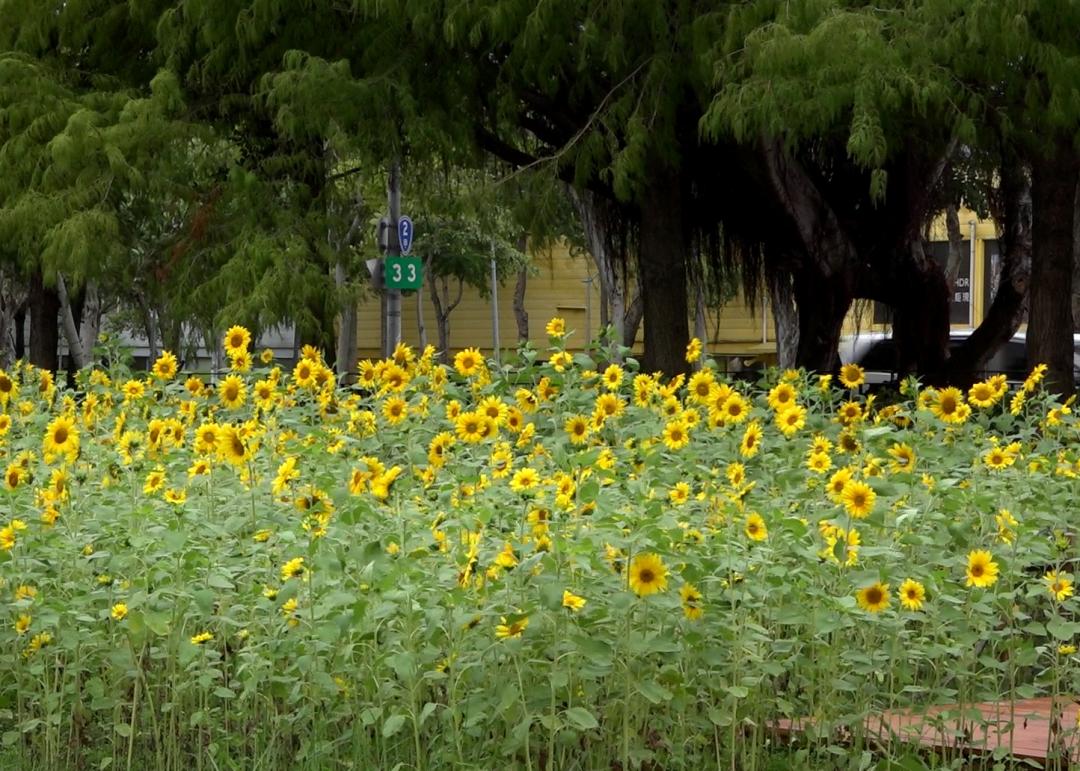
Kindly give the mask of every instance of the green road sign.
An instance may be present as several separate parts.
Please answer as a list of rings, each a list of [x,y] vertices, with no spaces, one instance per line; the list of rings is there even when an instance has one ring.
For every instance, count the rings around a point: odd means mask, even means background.
[[[385,287],[389,289],[410,290],[420,289],[422,282],[422,259],[415,256],[389,256],[385,259],[384,270]]]

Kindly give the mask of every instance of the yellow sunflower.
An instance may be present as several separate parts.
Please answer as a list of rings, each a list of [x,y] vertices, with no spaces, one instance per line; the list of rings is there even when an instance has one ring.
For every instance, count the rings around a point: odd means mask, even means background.
[[[798,394],[796,388],[788,382],[781,382],[770,390],[767,396],[767,404],[778,414],[794,404]]]
[[[242,378],[237,375],[228,375],[219,383],[218,390],[218,395],[223,405],[230,409],[238,409],[245,403],[247,388],[245,383]]]
[[[968,401],[973,405],[979,408],[985,409],[994,406],[1004,393],[997,388],[995,384],[988,380],[976,383],[969,388],[968,397]]]
[[[855,389],[862,385],[865,381],[865,373],[862,367],[857,364],[851,363],[843,365],[840,369],[839,378],[840,383],[845,387],[849,389]]]
[[[486,432],[486,418],[479,413],[472,411],[460,413],[455,420],[455,428],[457,436],[463,441],[469,443],[476,443],[480,442],[485,438]]]
[[[721,414],[725,424],[738,425],[742,423],[749,415],[750,405],[746,399],[740,394],[736,392],[732,392],[724,401],[720,409]]]
[[[564,427],[566,432],[569,436],[571,443],[577,445],[583,444],[587,440],[590,429],[588,418],[582,415],[573,415],[566,420]]]
[[[0,369],[0,406],[6,407],[8,403],[17,398],[19,390],[18,386],[15,380],[4,371]]]
[[[862,588],[857,592],[856,597],[859,607],[871,613],[878,613],[886,609],[890,602],[889,585],[879,582],[874,583]]]
[[[588,601],[584,598],[576,595],[568,590],[564,590],[562,601],[562,606],[574,611],[580,611]]]
[[[242,326],[237,325],[229,328],[225,335],[223,343],[226,355],[231,359],[246,353],[251,342],[251,334],[249,330]]]
[[[792,403],[791,405],[781,411],[776,413],[776,422],[777,426],[784,435],[789,437],[794,435],[798,431],[805,426],[806,409],[800,405]]]
[[[79,434],[73,419],[60,414],[48,424],[43,442],[43,451],[47,458],[53,456],[62,455],[73,461],[79,451]]]
[[[740,442],[739,450],[741,455],[745,458],[750,458],[757,454],[759,449],[763,432],[761,426],[757,421],[753,421],[747,427]]]
[[[876,493],[869,485],[858,481],[848,481],[844,486],[841,498],[846,511],[853,517],[859,519],[867,517],[873,509],[876,501]]]
[[[890,467],[893,472],[902,473],[909,473],[914,470],[915,462],[915,454],[911,446],[905,443],[895,443],[887,450],[892,459]]]
[[[958,388],[949,387],[939,390],[935,400],[930,407],[933,414],[944,422],[954,424],[964,423],[971,409],[965,404],[962,393]]]
[[[925,587],[920,582],[909,578],[902,583],[899,589],[899,596],[901,604],[905,609],[913,611],[920,610],[925,600],[926,594]]]
[[[483,356],[477,348],[467,348],[455,354],[454,361],[454,366],[458,373],[463,377],[472,377],[485,368]]]
[[[513,491],[518,492],[529,492],[538,486],[540,482],[540,477],[537,471],[529,467],[525,467],[515,472],[511,479],[510,486]]]
[[[973,550],[968,555],[968,561],[966,571],[966,586],[984,588],[992,586],[997,580],[999,568],[997,563],[993,559],[990,552],[985,550]]]
[[[703,347],[702,342],[699,338],[695,337],[688,342],[685,352],[685,361],[692,364],[698,361],[701,356]]]
[[[691,583],[684,583],[680,589],[680,597],[684,615],[689,620],[699,620],[703,615],[703,609],[702,604],[703,596],[699,590]]]
[[[1043,578],[1048,592],[1057,602],[1062,602],[1074,594],[1074,587],[1073,580],[1069,574],[1058,573],[1057,571],[1050,571],[1045,574]]]
[[[684,421],[676,419],[666,423],[663,432],[663,441],[665,446],[672,451],[677,451],[688,445],[690,440],[689,428]]]
[[[382,413],[388,424],[393,425],[397,425],[403,422],[408,416],[408,404],[402,399],[398,397],[392,397],[387,399],[382,406]]]
[[[658,555],[650,553],[636,555],[631,563],[629,571],[629,588],[640,597],[665,591],[667,587],[667,570],[662,560]]]
[[[767,539],[768,535],[766,523],[759,513],[750,513],[746,518],[744,526],[744,530],[746,534],[751,540],[758,541],[763,541]]]
[[[168,351],[164,351],[155,362],[152,368],[152,372],[154,376],[163,381],[171,380],[176,375],[178,368],[178,362],[174,354]]]

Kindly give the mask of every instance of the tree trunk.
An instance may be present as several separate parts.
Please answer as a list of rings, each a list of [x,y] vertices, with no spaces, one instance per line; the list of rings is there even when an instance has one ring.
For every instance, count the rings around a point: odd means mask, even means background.
[[[20,318],[25,318],[25,292],[20,282],[13,276],[9,275],[4,271],[0,271],[0,368],[8,368],[18,357],[16,350],[16,340],[20,335],[17,325],[21,323]]]
[[[1059,394],[1071,394],[1074,389],[1073,359],[1072,278],[1074,207],[1080,164],[1072,148],[1061,142],[1048,154],[1035,160],[1032,170],[1032,243],[1033,247],[1030,290],[1030,309],[1027,336],[1028,365],[1047,364],[1046,388]]]
[[[642,364],[645,371],[661,371],[670,377],[686,372],[685,350],[689,340],[686,257],[689,250],[689,234],[684,216],[684,193],[679,175],[674,170],[665,169],[652,176],[642,198],[640,213],[638,263],[639,282],[648,289],[642,293],[645,331],[645,349]]]
[[[859,260],[854,243],[808,173],[797,160],[789,156],[779,141],[766,139],[763,144],[764,157],[773,189],[790,218],[801,247],[802,263],[793,273],[795,298],[799,321],[796,365],[820,373],[835,372],[839,366],[838,346],[844,319],[853,300]]]
[[[102,313],[102,302],[96,281],[88,280],[84,288],[84,298],[79,330],[80,343],[85,354],[90,360],[93,356],[93,349],[98,343]]]
[[[948,289],[950,293],[954,290],[965,254],[963,247],[963,238],[958,215],[958,208],[955,203],[951,203],[946,206],[945,213],[945,218],[948,242],[948,252],[946,264],[944,270]]]
[[[444,276],[432,276],[430,284],[430,291],[436,315],[436,320],[439,343],[439,358],[444,363],[449,363],[450,359],[449,354],[450,345],[449,336],[450,332],[449,319],[451,312],[455,309],[462,299],[464,282],[459,277],[457,281],[457,295],[454,301],[450,302],[449,278]],[[439,286],[441,283],[442,295],[440,296]]]
[[[969,387],[985,368],[986,363],[996,350],[1013,336],[1020,324],[1026,311],[1031,265],[1032,234],[1031,229],[1032,206],[1030,181],[1026,170],[1019,159],[1003,159],[1000,169],[1001,211],[994,213],[998,221],[1000,249],[1000,272],[996,291],[982,321],[967,340],[954,351],[947,363],[947,380],[955,385]]]
[[[338,322],[338,331],[336,343],[336,360],[338,376],[344,385],[346,378],[351,378],[355,372],[357,355],[356,329],[357,319],[357,309],[355,297],[350,297],[343,299]],[[339,260],[335,264],[334,275],[336,288],[341,295],[347,292],[347,275],[346,268],[343,262]]]
[[[55,290],[44,286],[41,270],[35,270],[31,276],[28,302],[30,321],[29,360],[31,364],[55,373],[58,369],[59,361],[58,353],[60,300]]]
[[[799,341],[799,311],[795,301],[795,294],[790,275],[773,272],[766,277],[769,292],[770,308],[772,312],[776,334],[778,365],[782,368],[792,368],[796,366]]]
[[[626,306],[623,316],[623,328],[622,339],[624,347],[632,348],[636,342],[638,332],[644,313],[644,306],[643,295],[640,282],[635,282],[635,292],[630,304]]]
[[[153,310],[149,304],[145,297],[140,296],[139,301],[143,319],[144,332],[147,340],[147,348],[148,354],[147,369],[159,357],[158,338],[158,332]]]
[[[613,361],[620,361],[619,348],[624,337],[625,323],[624,315],[625,301],[625,287],[619,270],[611,233],[607,230],[611,225],[612,218],[606,207],[613,206],[590,191],[579,191],[570,187],[570,193],[580,218],[588,247],[599,275],[601,292],[601,327],[606,328],[609,323],[613,325],[612,343],[609,355]]]
[[[694,323],[694,337],[702,342],[703,347],[707,350],[708,337],[706,323],[706,302],[704,284],[704,279],[698,276],[694,282],[694,304],[695,308]],[[690,365],[692,369],[699,370],[704,364],[706,356],[702,356],[696,363]]]
[[[81,338],[75,318],[65,280],[62,274],[57,272],[57,293],[60,304],[60,310],[64,335],[67,342],[72,369],[81,370],[86,366],[88,358],[87,353],[83,348]]]
[[[916,371],[930,383],[941,383],[944,377],[949,328],[949,292],[944,273],[926,252],[922,238],[916,235],[909,245],[909,255],[895,260],[895,269],[886,276],[885,293],[875,299],[885,299],[893,308],[893,337],[897,354],[897,364],[900,377]]]
[[[529,316],[524,302],[527,285],[528,273],[528,266],[522,266],[518,271],[513,298],[513,307],[519,344],[529,341]]]
[[[1074,327],[1074,333],[1080,332],[1080,290],[1080,254],[1080,185],[1078,185],[1076,197],[1074,203],[1074,220],[1073,237],[1074,241],[1073,258],[1073,288],[1072,307]]]
[[[14,354],[16,360],[20,360],[25,359],[27,354],[26,335],[26,320],[28,309],[29,298],[27,297],[18,307],[14,314]]]
[[[813,372],[830,373],[838,371],[839,367],[838,349],[843,323],[854,297],[850,282],[846,277],[829,276],[818,270],[804,269],[795,277],[793,290],[797,310],[798,326],[795,365]]]
[[[427,347],[428,341],[426,327],[423,310],[423,293],[418,291],[415,294],[417,325],[419,346],[422,352]]]

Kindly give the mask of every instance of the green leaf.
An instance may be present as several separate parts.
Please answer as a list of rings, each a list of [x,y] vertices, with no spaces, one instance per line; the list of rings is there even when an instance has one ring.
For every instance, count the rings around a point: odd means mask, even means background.
[[[406,715],[399,714],[392,716],[385,721],[382,728],[382,734],[383,738],[390,738],[400,731],[407,719]]]
[[[1054,638],[1060,641],[1067,641],[1071,639],[1080,632],[1080,624],[1073,622],[1067,622],[1059,618],[1055,617],[1050,619],[1046,623],[1046,628],[1048,633]]]
[[[581,707],[574,707],[566,710],[565,715],[567,721],[576,727],[581,730],[590,730],[598,727],[599,723],[590,711]]]
[[[671,700],[673,696],[671,692],[652,679],[638,683],[637,690],[641,695],[653,704],[657,704]]]

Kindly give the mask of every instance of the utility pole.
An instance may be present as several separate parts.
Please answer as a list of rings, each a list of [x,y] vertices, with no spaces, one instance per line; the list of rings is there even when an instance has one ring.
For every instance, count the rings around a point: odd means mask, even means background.
[[[395,158],[391,164],[387,188],[388,192],[389,223],[386,256],[396,256],[401,254],[398,230],[398,222],[401,215],[400,190],[401,167],[399,158]],[[390,357],[401,339],[401,308],[402,304],[401,289],[385,289],[386,310],[384,346],[383,357]]]

